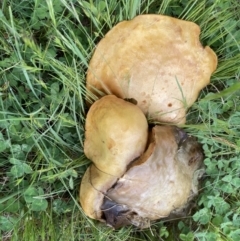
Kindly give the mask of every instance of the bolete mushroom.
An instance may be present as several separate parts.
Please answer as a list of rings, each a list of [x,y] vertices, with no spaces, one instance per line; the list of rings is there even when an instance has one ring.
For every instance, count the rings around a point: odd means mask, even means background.
[[[209,83],[211,75],[216,68],[217,64],[217,57],[213,50],[208,46],[204,48],[201,44],[199,40],[200,29],[198,25],[192,22],[161,15],[140,15],[129,21],[122,21],[110,30],[97,46],[90,62],[87,74],[87,86],[88,90],[98,95],[100,91],[105,94],[113,94],[121,98],[130,98],[134,99],[143,112],[153,121],[159,121],[163,123],[180,124],[185,123],[187,109],[194,103],[198,96],[201,89]]]
[[[87,170],[81,182],[80,197],[80,201],[83,209],[88,216],[92,218],[102,220],[102,213],[101,206],[106,193],[118,179],[122,177],[126,171],[128,166],[133,160],[137,158],[145,151],[148,135],[148,124],[146,118],[140,109],[135,105],[111,95],[107,95],[94,103],[91,107],[86,117],[84,151],[85,154],[93,163]]]
[[[148,227],[151,221],[167,217],[173,213],[177,214],[183,211],[188,203],[198,192],[198,179],[201,175],[201,169],[203,157],[201,146],[193,137],[189,136],[180,128],[173,126],[156,126],[149,130],[146,118],[138,106],[118,98],[112,95],[107,95],[94,103],[91,107],[86,118],[86,139],[84,145],[84,151],[87,157],[93,161],[83,177],[80,188],[80,201],[83,209],[87,216],[102,221],[115,228],[130,224],[143,228]]]

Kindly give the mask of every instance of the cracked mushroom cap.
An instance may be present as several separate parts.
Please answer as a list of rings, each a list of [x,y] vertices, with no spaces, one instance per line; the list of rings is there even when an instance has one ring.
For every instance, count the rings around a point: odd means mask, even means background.
[[[140,156],[145,151],[148,135],[148,124],[146,118],[140,109],[136,105],[111,95],[107,95],[94,103],[91,107],[86,117],[85,132],[84,153],[93,163],[87,170],[82,180],[80,190],[80,202],[84,211],[90,218],[101,219],[102,215],[102,212],[100,208],[105,194],[110,187],[125,173],[129,163]]]
[[[90,62],[87,74],[87,88],[92,92],[97,94],[100,92],[107,94],[113,94],[121,98],[132,98],[136,100],[137,104],[148,117],[149,119],[166,123],[184,124],[187,109],[194,103],[198,96],[201,89],[209,84],[211,74],[215,71],[217,64],[217,57],[213,50],[209,47],[203,47],[199,41],[200,27],[195,23],[161,15],[140,15],[129,21],[125,21],[121,22],[111,29],[102,40],[98,44]]]

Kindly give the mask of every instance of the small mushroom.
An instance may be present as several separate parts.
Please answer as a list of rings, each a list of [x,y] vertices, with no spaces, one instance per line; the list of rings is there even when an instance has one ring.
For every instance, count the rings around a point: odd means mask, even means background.
[[[84,149],[86,156],[93,161],[83,177],[80,188],[80,201],[83,209],[87,216],[102,221],[115,228],[131,224],[141,228],[149,227],[150,223],[155,220],[167,217],[172,214],[177,214],[183,211],[188,203],[193,199],[198,192],[198,178],[200,177],[203,157],[201,146],[193,137],[189,136],[180,128],[173,126],[155,126],[150,131],[145,117],[141,110],[135,105],[112,95],[107,95],[94,103],[91,107],[87,115]]]
[[[89,217],[100,220],[102,219],[102,212],[101,207],[105,195],[108,189],[112,187],[116,181],[124,175],[128,166],[133,160],[137,158],[145,151],[148,135],[148,124],[146,118],[140,109],[136,105],[111,95],[107,95],[94,103],[91,107],[86,117],[84,151],[85,154],[93,163],[87,170],[81,182],[80,196],[80,200],[83,210]]]
[[[199,40],[200,29],[198,25],[192,22],[182,20],[167,16],[159,15],[140,15],[129,21],[125,21],[121,22],[111,29],[102,40],[98,44],[90,62],[87,74],[87,86],[88,90],[98,95],[100,91],[106,94],[113,94],[121,98],[133,99],[149,119],[165,123],[184,124],[186,120],[186,110],[193,104],[197,98],[201,89],[209,83],[211,74],[215,71],[217,64],[217,57],[213,50],[209,47],[203,47]]]

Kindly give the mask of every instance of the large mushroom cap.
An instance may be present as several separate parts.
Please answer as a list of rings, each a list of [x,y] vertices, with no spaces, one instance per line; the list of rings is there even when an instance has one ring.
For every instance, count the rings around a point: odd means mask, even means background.
[[[80,191],[80,202],[86,214],[90,217],[97,219],[101,219],[101,212],[100,207],[104,197],[104,194],[125,172],[129,163],[141,155],[145,151],[148,135],[148,124],[146,118],[140,109],[135,105],[111,95],[107,95],[94,103],[91,107],[86,117],[84,151],[85,155],[95,163],[91,165],[86,172],[82,180]]]
[[[191,22],[161,15],[139,15],[132,20],[121,22],[108,32],[98,45],[90,62],[87,74],[87,88],[91,91],[95,93],[100,90],[106,94],[113,94],[121,98],[132,98],[136,100],[137,104],[150,119],[167,123],[181,124],[185,122],[186,111],[196,100],[201,89],[209,83],[212,72],[216,69],[217,63],[217,58],[215,53],[208,47],[202,47],[199,38],[200,30],[199,26]]]

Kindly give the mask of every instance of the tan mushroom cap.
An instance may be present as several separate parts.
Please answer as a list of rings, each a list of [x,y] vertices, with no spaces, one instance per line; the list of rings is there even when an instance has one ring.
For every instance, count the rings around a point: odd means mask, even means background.
[[[85,132],[84,153],[94,164],[91,165],[85,174],[82,181],[80,189],[80,201],[83,209],[88,216],[93,218],[100,219],[101,215],[100,207],[99,203],[102,203],[104,194],[125,172],[129,163],[141,155],[145,151],[148,135],[148,124],[146,118],[140,109],[135,105],[112,95],[107,95],[94,103],[91,107],[86,117]]]
[[[87,74],[87,88],[94,93],[99,93],[95,90],[99,90],[106,94],[113,94],[121,98],[132,98],[136,100],[137,104],[148,117],[153,120],[167,123],[184,124],[187,109],[192,105],[197,98],[201,89],[207,85],[210,81],[210,77],[217,65],[217,56],[211,48],[202,46],[199,40],[200,28],[195,23],[161,15],[140,15],[129,21],[125,21],[121,22],[108,32],[104,38],[98,44],[90,62]]]

